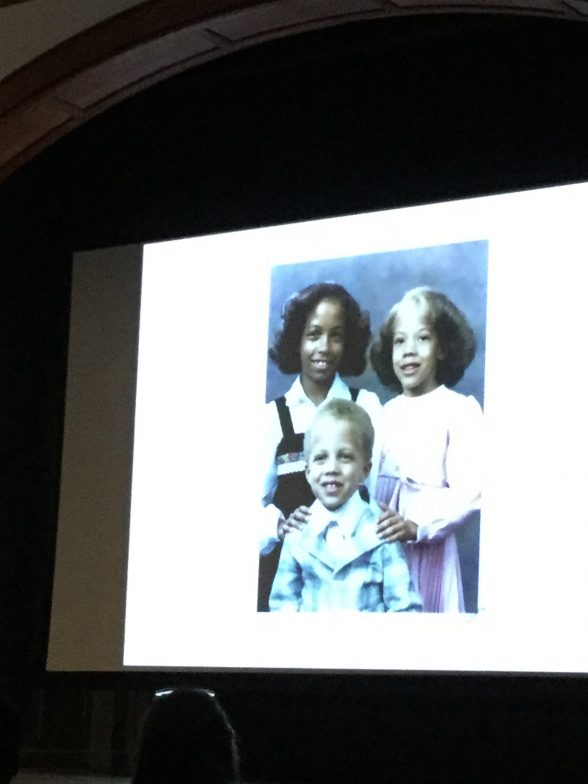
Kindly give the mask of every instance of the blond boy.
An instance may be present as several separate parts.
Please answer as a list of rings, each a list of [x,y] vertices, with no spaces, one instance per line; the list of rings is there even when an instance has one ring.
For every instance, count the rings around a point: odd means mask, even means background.
[[[332,611],[351,610],[375,612],[404,611],[421,611],[420,599],[411,582],[402,546],[383,542],[376,533],[376,526],[382,511],[377,504],[364,501],[359,492],[370,471],[374,432],[369,416],[360,406],[350,401],[334,399],[320,408],[305,436],[304,447],[307,479],[316,498],[308,523],[303,529],[289,533],[285,538],[278,568],[270,596],[270,611]]]

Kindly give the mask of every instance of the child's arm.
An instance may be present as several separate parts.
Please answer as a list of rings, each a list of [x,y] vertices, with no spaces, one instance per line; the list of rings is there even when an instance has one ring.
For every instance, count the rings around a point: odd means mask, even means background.
[[[302,568],[292,552],[289,538],[285,538],[272,588],[269,601],[269,611],[299,611],[301,602],[303,582]]]
[[[257,453],[250,456],[260,467],[260,481],[262,489],[261,502],[258,518],[258,530],[260,555],[267,555],[272,551],[279,541],[283,540],[285,534],[297,528],[301,528],[306,520],[302,506],[286,519],[280,510],[272,503],[278,484],[278,474],[276,460],[276,450],[282,437],[280,422],[275,403],[268,403],[265,408],[265,419],[263,431],[263,435],[257,447]]]
[[[414,521],[418,526],[417,541],[429,541],[444,538],[461,524],[471,512],[480,509],[482,476],[481,466],[483,415],[479,404],[473,397],[463,398],[459,413],[450,425],[448,433],[448,443],[445,460],[446,487],[433,487],[417,484],[409,479],[404,483],[401,494],[399,508],[403,515]]]
[[[278,537],[282,542],[286,534],[290,533],[296,530],[300,530],[308,523],[311,512],[308,507],[302,505],[298,507],[286,518],[282,514],[280,517],[277,528]]]
[[[378,397],[375,393],[363,389],[359,392],[357,403],[369,414],[374,430],[374,441],[372,455],[372,468],[368,477],[365,483],[369,493],[370,497],[376,497],[376,488],[378,477],[378,469],[383,448],[383,421],[382,406]]]
[[[403,517],[397,512],[396,507],[398,503],[398,493],[400,488],[399,479],[391,475],[380,473],[378,477],[377,494],[378,502],[381,512],[377,522],[377,534],[385,542],[405,542],[416,541],[417,535],[417,526],[414,522]]]
[[[383,600],[387,612],[418,612],[422,611],[421,599],[412,582],[402,546],[396,543],[391,544],[385,543],[381,547],[383,574]]]
[[[387,507],[383,504],[379,504],[383,511],[377,523],[377,532],[380,538],[387,542],[405,542],[416,541],[417,537],[418,526],[410,520],[404,518],[397,512]]]
[[[271,552],[278,543],[278,525],[283,516],[280,511],[272,502],[277,485],[277,474],[275,458],[276,446],[268,436],[261,444],[259,448],[261,453],[257,459],[261,469],[261,482],[262,490],[259,514],[258,530],[260,555],[265,555]]]

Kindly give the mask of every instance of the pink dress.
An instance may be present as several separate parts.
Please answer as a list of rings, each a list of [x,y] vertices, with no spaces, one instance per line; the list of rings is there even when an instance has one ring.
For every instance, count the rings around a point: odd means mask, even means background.
[[[417,541],[405,545],[411,576],[421,595],[425,612],[464,612],[461,575],[455,530],[471,512],[480,508],[481,484],[480,459],[483,415],[479,403],[471,396],[465,396],[442,385],[431,392],[417,397],[398,396],[384,405],[383,414],[384,447],[376,492],[377,499],[387,503],[404,517],[418,525]]]

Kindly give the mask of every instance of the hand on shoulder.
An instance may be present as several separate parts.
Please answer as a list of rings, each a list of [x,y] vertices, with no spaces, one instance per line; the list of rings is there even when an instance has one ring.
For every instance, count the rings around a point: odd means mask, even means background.
[[[277,534],[280,541],[284,540],[285,535],[293,531],[302,529],[307,525],[311,513],[309,508],[305,506],[299,506],[286,518],[282,514],[278,522]]]

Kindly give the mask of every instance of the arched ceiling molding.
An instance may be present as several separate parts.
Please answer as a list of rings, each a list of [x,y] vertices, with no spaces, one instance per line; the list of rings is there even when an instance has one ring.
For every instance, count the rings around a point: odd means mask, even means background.
[[[59,45],[0,82],[0,181],[54,141],[110,106],[170,76],[240,49],[268,40],[348,22],[421,13],[502,13],[588,21],[588,0],[462,0],[454,3],[434,0],[212,0],[151,0],[107,20]]]

